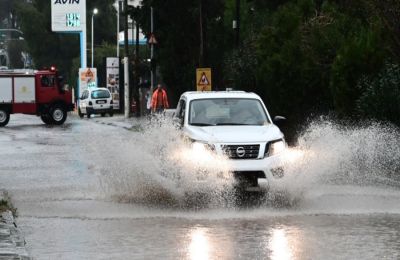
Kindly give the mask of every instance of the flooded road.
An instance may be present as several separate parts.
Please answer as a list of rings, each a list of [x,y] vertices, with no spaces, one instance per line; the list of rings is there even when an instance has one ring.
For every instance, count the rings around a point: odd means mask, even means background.
[[[129,131],[123,128],[71,117],[63,127],[47,127],[34,117],[18,115],[12,116],[9,126],[0,130],[0,189],[8,190],[19,213],[18,222],[24,233],[28,248],[35,259],[400,259],[400,183],[396,176],[400,174],[398,161],[400,157],[398,131],[378,125],[357,129],[341,129],[326,123],[315,124],[299,140],[298,148],[294,149],[294,161],[287,165],[287,178],[278,186],[285,195],[285,202],[272,195],[260,199],[261,203],[246,203],[238,206],[234,197],[224,192],[231,184],[229,180],[219,181],[212,179],[199,188],[193,184],[194,177],[187,173],[194,171],[193,165],[180,161],[181,154],[166,158],[165,153],[181,145],[175,138],[178,134],[161,125],[142,132]],[[226,167],[220,160],[212,166],[220,171]],[[193,190],[202,191],[199,198]]]

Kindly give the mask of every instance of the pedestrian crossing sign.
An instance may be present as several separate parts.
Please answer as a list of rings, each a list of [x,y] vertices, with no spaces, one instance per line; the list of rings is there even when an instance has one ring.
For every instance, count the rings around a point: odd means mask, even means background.
[[[196,71],[196,77],[197,87],[197,91],[211,91],[212,89],[211,68],[197,68]]]

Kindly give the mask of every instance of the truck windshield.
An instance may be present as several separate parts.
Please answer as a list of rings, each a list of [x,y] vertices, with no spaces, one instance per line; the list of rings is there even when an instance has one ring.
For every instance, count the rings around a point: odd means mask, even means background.
[[[94,99],[108,98],[110,97],[110,93],[106,90],[96,90],[91,93],[91,98]]]
[[[218,98],[214,99],[200,99],[191,101],[189,111],[189,125],[205,126],[226,125],[264,125],[270,122],[269,121],[266,112],[260,101],[256,99],[228,98]]]

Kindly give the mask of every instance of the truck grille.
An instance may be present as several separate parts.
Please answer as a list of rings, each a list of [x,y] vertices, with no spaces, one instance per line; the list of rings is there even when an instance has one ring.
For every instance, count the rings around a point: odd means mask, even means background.
[[[260,146],[259,144],[255,145],[224,145],[223,144],[222,149],[225,155],[226,155],[231,159],[255,159],[258,157]]]

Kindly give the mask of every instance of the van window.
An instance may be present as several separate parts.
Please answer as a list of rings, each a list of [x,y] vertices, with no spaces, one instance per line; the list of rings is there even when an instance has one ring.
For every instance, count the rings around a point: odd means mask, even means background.
[[[93,99],[110,98],[110,92],[106,90],[96,90],[91,93],[91,98]]]

